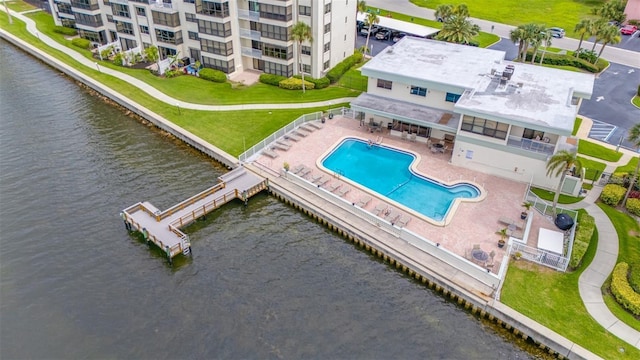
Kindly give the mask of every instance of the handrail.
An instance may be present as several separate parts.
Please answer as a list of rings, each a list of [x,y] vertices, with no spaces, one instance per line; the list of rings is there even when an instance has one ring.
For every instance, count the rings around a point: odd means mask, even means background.
[[[176,212],[183,209],[208,196],[226,187],[226,184],[223,182],[215,185],[175,205],[158,214],[158,221],[172,215]]]

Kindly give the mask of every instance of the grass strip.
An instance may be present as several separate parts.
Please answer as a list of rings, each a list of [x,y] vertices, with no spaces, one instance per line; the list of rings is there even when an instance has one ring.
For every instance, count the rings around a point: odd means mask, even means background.
[[[538,188],[532,187],[530,190],[540,198],[548,202],[552,202],[556,192]],[[558,202],[560,204],[572,204],[581,201],[584,197],[576,197],[563,194],[560,194]]]
[[[606,161],[611,162],[617,162],[623,156],[622,152],[618,152],[612,149],[610,149],[602,145],[587,140],[581,139],[578,146],[578,153]]]

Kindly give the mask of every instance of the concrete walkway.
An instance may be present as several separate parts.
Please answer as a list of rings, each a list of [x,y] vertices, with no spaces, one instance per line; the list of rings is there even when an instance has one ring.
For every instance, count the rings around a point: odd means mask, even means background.
[[[640,333],[622,322],[613,315],[605,305],[600,288],[611,272],[616,264],[618,252],[618,239],[616,231],[608,217],[595,203],[598,198],[602,187],[594,186],[585,199],[578,203],[564,206],[570,208],[584,208],[594,217],[600,239],[595,257],[588,268],[584,271],[579,279],[579,289],[581,297],[588,311],[594,319],[611,333],[640,350]],[[130,76],[114,70],[102,67],[69,48],[62,45],[50,38],[38,33],[35,22],[21,14],[11,11],[12,15],[27,24],[27,29],[47,45],[67,54],[84,66],[97,69],[104,73],[111,75],[127,82],[159,100],[171,105],[175,105],[185,109],[190,109],[208,111],[223,111],[261,109],[284,109],[328,106],[344,102],[350,102],[353,98],[344,98],[327,101],[311,103],[279,104],[257,104],[223,105],[219,106],[188,103],[170,97],[147,84]],[[413,14],[424,17],[430,13],[431,18],[434,11],[417,7],[405,0],[383,2],[382,8],[394,11]],[[638,155],[620,148],[624,155],[618,162],[608,164],[605,171],[610,172],[620,165],[626,164],[630,158]],[[593,122],[584,120],[578,135],[587,133]],[[368,5],[375,6],[382,1],[370,0]],[[501,27],[507,25],[495,24]]]
[[[209,105],[190,103],[173,98],[167,95],[146,83],[131,76],[115,70],[100,66],[97,62],[91,60],[76,51],[57,42],[49,37],[38,32],[35,22],[23,14],[26,13],[41,10],[34,10],[20,13],[10,10],[13,17],[26,23],[27,30],[48,46],[66,54],[82,65],[92,69],[96,69],[101,72],[115,77],[128,83],[138,88],[158,100],[170,105],[184,109],[188,109],[206,111],[226,111],[249,110],[282,109],[293,109],[323,107],[330,107],[342,103],[347,103],[355,99],[351,97],[335,99],[317,102],[272,104],[248,104],[226,105]],[[4,5],[0,9],[4,13]]]

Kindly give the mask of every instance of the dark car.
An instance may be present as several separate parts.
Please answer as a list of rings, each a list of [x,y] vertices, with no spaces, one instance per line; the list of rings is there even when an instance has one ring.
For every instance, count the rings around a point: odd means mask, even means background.
[[[376,39],[381,40],[389,40],[390,38],[391,31],[387,29],[382,29],[375,33],[375,35]]]
[[[407,35],[406,33],[401,32],[396,34],[392,37],[393,42],[397,42]]]

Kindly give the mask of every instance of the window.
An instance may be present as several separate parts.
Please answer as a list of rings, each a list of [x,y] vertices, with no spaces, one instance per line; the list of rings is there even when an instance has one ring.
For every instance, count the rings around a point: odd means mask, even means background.
[[[261,3],[259,6],[260,17],[265,18],[283,21],[288,21],[292,19],[292,10],[291,6],[283,7],[283,6],[264,4]]]
[[[182,35],[182,31],[174,32],[165,30],[155,29],[155,33],[156,35],[157,41],[162,42],[178,45],[183,43]]]
[[[130,23],[118,21],[116,21],[116,28],[118,32],[125,34],[134,35],[133,25]]]
[[[325,4],[324,9],[324,14],[326,14],[330,12],[331,12],[331,3],[327,3],[329,4]]]
[[[97,10],[99,9],[99,5],[97,1],[98,0],[72,0],[71,2],[71,6],[76,8],[88,10]]]
[[[323,70],[325,70],[329,69],[330,65],[330,60],[326,60],[328,61],[324,62],[323,66]]]
[[[111,23],[115,23],[115,22],[112,15],[107,14],[106,16],[107,22]]]
[[[427,89],[425,88],[415,86],[411,86],[410,94],[415,95],[426,97]]]
[[[379,79],[377,81],[377,87],[380,88],[392,90],[392,82],[390,81]]]
[[[299,8],[299,15],[307,16],[311,16],[311,8],[310,6],[306,6],[300,5]]]
[[[263,56],[267,56],[285,60],[289,60],[293,58],[293,51],[292,46],[287,47],[283,47],[269,44],[262,44],[262,52]]]
[[[211,35],[223,37],[227,37],[231,36],[231,25],[229,22],[225,23],[217,23],[209,21],[198,19],[198,28],[199,32]]]
[[[329,51],[331,47],[330,46],[330,42],[325,44],[324,45],[324,52],[325,52]]]
[[[311,71],[311,65],[306,64],[302,64],[302,72],[306,73],[310,73]]]
[[[94,16],[77,12],[75,14],[74,12],[74,17],[77,24],[81,24],[90,26],[95,27],[103,26],[102,18],[98,15]]]
[[[122,38],[120,39],[122,50],[127,50],[132,49],[137,47],[137,42],[134,40]]]
[[[446,99],[445,97],[446,102],[451,102],[456,103],[461,96],[461,95],[450,93],[447,92],[446,95]]]
[[[464,115],[461,130],[470,132],[486,136],[500,139],[504,140],[506,138],[509,125],[507,124],[485,119],[473,117],[468,115]]]
[[[265,60],[264,65],[264,72],[270,74],[280,75],[282,76],[289,77],[293,76],[293,64],[286,65],[274,63]]]
[[[156,11],[152,11],[152,16],[154,24],[161,25],[171,27],[176,27],[180,25],[179,13],[175,13],[171,14],[163,12]]]
[[[345,23],[347,23],[348,19],[349,18],[345,16]]]
[[[202,14],[217,17],[229,17],[229,6],[228,2],[221,3],[215,2],[202,1],[197,3],[196,4],[196,12]]]
[[[327,23],[329,24],[325,24],[324,27],[324,32],[325,34],[331,31],[331,23]]]
[[[146,17],[146,13],[145,8],[141,7],[135,7],[136,9],[136,13],[139,17],[140,16]]]
[[[195,14],[191,13],[185,13],[185,18],[187,22],[192,22],[197,23],[197,20]]]
[[[56,2],[56,4],[59,13],[72,14],[73,14],[73,12],[70,4],[58,2]]]
[[[201,49],[206,52],[221,55],[228,56],[233,54],[233,47],[232,42],[227,42],[227,43],[210,40],[204,39],[200,39]]]
[[[202,65],[205,67],[210,68],[221,71],[228,74],[229,73],[235,71],[234,59],[228,61],[224,60],[216,59],[204,56],[202,56]]]
[[[274,25],[264,24],[253,22],[251,22],[251,30],[260,31],[261,36],[273,39],[278,40],[289,41],[289,28]]]
[[[144,25],[140,25],[139,28],[140,26],[140,32],[143,34],[149,34],[149,27]]]
[[[183,0],[184,4],[185,3],[195,4],[195,0]]]
[[[188,31],[188,35],[189,39],[194,40],[199,40],[199,37],[197,32]]]
[[[108,41],[106,41],[106,36],[104,31],[96,32],[82,29],[78,29],[78,33],[80,37],[97,43],[104,44]]]
[[[112,12],[114,16],[118,16],[130,18],[129,8],[128,5],[116,4],[111,4]]]
[[[301,54],[304,55],[311,55],[311,47],[309,46],[304,46],[304,44],[301,48]]]

